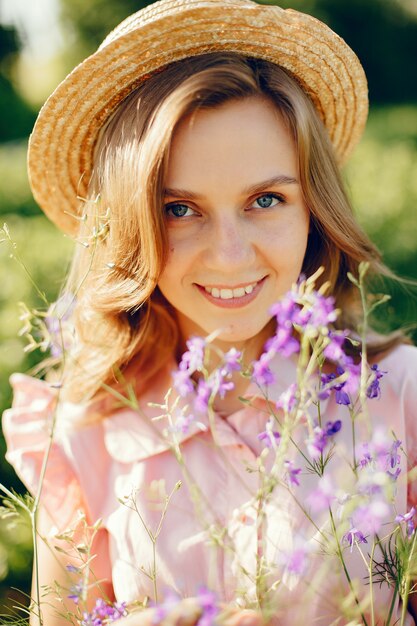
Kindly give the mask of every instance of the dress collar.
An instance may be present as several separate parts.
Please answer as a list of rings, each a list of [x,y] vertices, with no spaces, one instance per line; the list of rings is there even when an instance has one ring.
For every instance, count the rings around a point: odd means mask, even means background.
[[[276,355],[270,366],[277,382],[266,393],[252,381],[243,396],[251,402],[249,406],[242,404],[242,408],[223,419],[215,412],[210,423],[208,415],[199,415],[197,419],[191,421],[187,429],[174,431],[170,426],[165,409],[167,391],[172,385],[171,373],[175,367],[174,361],[142,397],[139,411],[128,408],[120,410],[104,420],[104,434],[106,447],[110,455],[116,460],[122,463],[130,463],[142,460],[169,450],[176,442],[180,445],[188,440],[210,430],[218,446],[240,445],[255,441],[257,434],[263,430],[268,417],[267,402],[276,403],[281,395],[296,379],[296,359],[283,357]],[[177,416],[188,405],[192,405],[193,393],[185,398],[180,398],[176,407]],[[171,405],[175,396],[173,391]]]

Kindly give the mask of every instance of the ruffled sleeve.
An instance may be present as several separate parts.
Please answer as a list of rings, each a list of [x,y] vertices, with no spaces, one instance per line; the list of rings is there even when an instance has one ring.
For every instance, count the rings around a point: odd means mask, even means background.
[[[6,460],[14,467],[16,472],[31,494],[35,496],[39,489],[42,469],[51,434],[52,425],[57,403],[55,391],[45,382],[20,374],[14,374],[10,380],[14,393],[13,407],[3,413],[3,430],[7,446]],[[55,530],[59,532],[72,525],[79,511],[88,514],[81,488],[72,464],[66,453],[58,435],[56,435],[52,444],[42,485],[41,502],[56,526]]]

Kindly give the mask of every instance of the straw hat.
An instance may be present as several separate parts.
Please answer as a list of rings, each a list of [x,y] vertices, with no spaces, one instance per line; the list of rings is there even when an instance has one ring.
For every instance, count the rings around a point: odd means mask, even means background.
[[[357,57],[344,41],[322,22],[308,15],[275,6],[258,5],[250,0],[161,0],[130,16],[111,32],[96,52],[75,68],[57,88],[41,109],[29,142],[28,165],[31,186],[35,198],[48,217],[67,233],[76,234],[81,204],[80,198],[85,198],[92,169],[94,149],[99,132],[120,102],[154,71],[168,64],[186,57],[220,51],[230,51],[270,61],[283,67],[295,77],[312,99],[327,129],[340,163],[345,161],[363,132],[368,110],[367,85],[365,74]]]

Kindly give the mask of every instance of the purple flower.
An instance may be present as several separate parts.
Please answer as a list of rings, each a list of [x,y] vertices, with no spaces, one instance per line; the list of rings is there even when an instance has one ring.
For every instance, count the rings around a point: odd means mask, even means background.
[[[326,474],[319,479],[317,488],[309,493],[307,500],[313,512],[320,512],[329,508],[336,497],[334,485],[328,475]]]
[[[224,362],[222,368],[222,375],[227,376],[225,375],[229,375],[234,371],[241,371],[241,365],[240,360],[242,356],[241,352],[235,349],[236,348],[231,348],[224,356]]]
[[[388,372],[380,370],[377,364],[374,364],[370,367],[373,374],[373,378],[367,389],[366,393],[367,397],[371,399],[375,398],[379,399],[381,395],[380,384],[380,379]]]
[[[334,421],[328,421],[326,424],[325,428],[325,432],[327,437],[330,437],[334,435],[341,430],[342,424],[341,420],[336,420]]]
[[[221,372],[218,372],[218,390],[217,392],[220,397],[220,398],[224,398],[226,393],[234,389],[234,383],[231,381],[226,381],[224,380]]]
[[[406,523],[407,529],[407,536],[410,537],[414,534],[415,528],[414,520],[413,519],[416,513],[414,505],[407,514],[401,515],[396,515],[395,521],[400,524],[402,523]]]
[[[219,612],[218,605],[215,594],[205,587],[203,586],[198,589],[196,598],[198,603],[202,610],[201,615],[197,622],[196,626],[213,626],[215,622],[215,619]],[[170,590],[165,596],[163,602],[154,606],[154,613],[152,621],[153,624],[160,624],[182,600],[176,593]]]
[[[307,448],[311,457],[316,460],[324,451],[329,442],[329,439],[339,432],[342,426],[341,420],[334,421],[328,421],[325,427],[321,428],[320,426],[316,425],[313,431],[313,436],[307,440]]]
[[[198,380],[197,394],[194,403],[194,407],[197,412],[203,413],[207,411],[210,398],[212,391],[210,384],[206,381],[202,379]]]
[[[335,309],[335,300],[333,296],[325,297],[320,294],[316,294],[316,301],[313,306],[314,317],[313,317],[315,326],[327,326],[337,320],[337,313]]]
[[[338,380],[346,371],[338,365],[336,372],[336,374],[332,373],[327,375],[322,373],[321,378],[321,383],[325,387],[319,391],[319,399],[322,400],[326,399],[332,391],[335,391],[335,400],[337,404],[344,405],[349,405],[351,402],[349,396],[344,389],[346,381],[333,383],[333,381]]]
[[[154,613],[152,621],[153,624],[160,624],[171,611],[178,605],[181,600],[180,596],[171,590],[169,590],[165,596],[163,602],[158,604],[154,608]]]
[[[396,479],[401,470],[398,466],[401,464],[401,457],[399,453],[399,449],[402,442],[399,440],[392,441],[383,430],[375,430],[373,436],[371,444],[371,448],[375,465],[379,470],[387,472],[391,478]]]
[[[359,389],[361,373],[361,364],[355,364],[351,361],[347,361],[341,370],[346,372],[348,376],[344,384],[344,391],[352,397],[356,395]]]
[[[177,370],[172,372],[173,386],[181,397],[185,397],[186,396],[193,391],[194,387],[192,382],[190,378],[190,373],[186,370]]]
[[[83,618],[81,622],[81,626],[102,626],[102,622],[103,621],[98,618],[92,613],[87,612],[83,612]]]
[[[328,359],[332,361],[341,363],[345,363],[348,358],[343,349],[343,346],[346,340],[347,332],[339,333],[333,331],[329,331],[328,338],[329,342],[323,351],[323,355]]]
[[[292,327],[293,320],[295,314],[299,309],[297,302],[298,295],[295,293],[290,291],[278,302],[273,305],[270,309],[270,314],[276,317],[277,323],[279,327]]]
[[[362,469],[372,464],[376,469],[387,473],[392,479],[396,480],[401,472],[401,468],[399,466],[401,462],[401,458],[399,451],[402,442],[399,440],[392,440],[383,429],[375,429],[372,438],[371,442],[362,444],[359,448],[358,454],[359,460],[359,465]]]
[[[277,563],[282,566],[284,570],[284,577],[287,578],[287,574],[299,576],[304,573],[308,564],[308,556],[311,549],[308,543],[298,536],[295,536],[293,544],[289,550],[280,551],[277,556]]]
[[[396,465],[400,464],[401,460],[401,458],[399,454],[398,455],[398,450],[402,443],[403,442],[399,440],[395,440],[392,444],[391,447],[388,452],[387,457],[387,461],[389,465],[392,469],[396,467]]]
[[[370,452],[369,445],[368,443],[363,443],[360,448],[359,457],[359,465],[362,469],[367,466],[371,464],[372,460],[372,457]]]
[[[323,429],[318,426],[316,426],[313,431],[313,436],[308,439],[306,443],[308,451],[311,457],[314,459],[318,459],[323,452],[327,444],[327,438]]]
[[[366,504],[360,506],[354,511],[352,520],[354,527],[361,528],[363,533],[367,535],[370,534],[375,534],[380,531],[384,522],[390,513],[390,509],[387,503],[383,500],[375,499]]]
[[[272,420],[269,420],[264,431],[258,434],[258,438],[267,448],[271,448],[276,447],[279,443],[281,436],[278,431],[273,430],[273,424]]]
[[[110,604],[104,601],[104,600],[100,598],[96,600],[96,604],[91,612],[84,612],[81,626],[102,626],[103,623],[113,622],[127,615],[126,602]]]
[[[309,301],[308,306],[304,306],[294,317],[294,323],[304,328],[308,326],[315,328],[319,328],[326,327],[337,319],[337,313],[334,307],[335,301],[332,296],[326,297],[316,292],[314,292],[309,295]]]
[[[351,404],[350,399],[347,393],[341,389],[336,389],[335,398],[336,403],[340,405],[344,405],[347,406]]]
[[[290,573],[300,575],[304,572],[307,562],[306,551],[303,547],[297,548],[287,555],[287,563],[286,570]]]
[[[234,383],[231,381],[225,381],[222,372],[219,370],[215,370],[208,380],[200,379],[197,386],[197,393],[194,402],[194,407],[197,412],[204,413],[208,410],[208,404],[213,393],[217,394],[223,399],[226,393],[234,388]]]
[[[348,386],[346,389],[347,379],[343,383],[339,383],[334,385],[335,392],[335,399],[337,404],[343,405],[347,405],[351,404],[349,396],[347,392]],[[344,370],[341,366],[337,366],[336,371],[338,378],[345,374],[346,370]]]
[[[81,572],[80,568],[75,566],[71,564],[67,564],[69,565],[66,565],[66,569],[68,572],[75,573],[81,573]]]
[[[287,390],[281,393],[276,405],[278,409],[282,409],[289,414],[294,408],[296,404],[297,398],[296,399],[297,385],[294,383],[289,386]]]
[[[370,445],[374,458],[377,459],[383,458],[385,465],[386,457],[389,453],[391,449],[392,443],[392,439],[388,436],[386,431],[381,427],[374,429]]]
[[[82,579],[76,584],[71,586],[69,590],[70,592],[67,597],[72,600],[73,600],[75,604],[78,604],[81,597],[85,596],[85,590]]]
[[[190,374],[203,369],[204,357],[206,345],[206,340],[201,337],[193,337],[186,342],[188,350],[182,356],[179,366],[179,370],[189,370]]]
[[[357,393],[359,387],[360,375],[360,365],[356,365],[350,362],[347,356],[343,367],[338,365],[336,369],[336,373],[326,374],[321,374],[321,383],[322,387],[319,393],[319,399],[323,400],[329,397],[331,392],[335,390],[335,399],[337,404],[346,405],[351,404],[351,397]],[[343,382],[339,380],[341,376],[345,376]]]
[[[350,527],[352,528],[343,536],[342,541],[349,544],[352,553],[354,544],[361,543],[367,543],[367,539],[361,531],[354,527]]]
[[[401,472],[401,470],[400,468],[396,468],[394,472],[387,470],[386,472],[394,482],[397,480]]]
[[[218,615],[219,611],[218,605],[215,594],[204,586],[198,590],[197,599],[203,611],[202,614],[197,623],[197,626],[212,626],[215,622],[216,616]]]
[[[298,474],[302,472],[301,468],[295,468],[294,465],[293,461],[289,460],[288,460],[284,462],[284,466],[286,470],[288,479],[290,484],[295,486],[299,486],[300,484],[298,478]]]
[[[292,335],[292,327],[278,327],[275,335],[268,340],[265,345],[266,350],[274,354],[278,353],[283,355],[285,358],[289,358],[293,354],[299,352],[300,346],[299,342]]]
[[[169,430],[172,432],[177,432],[185,434],[189,432],[191,424],[195,422],[194,415],[186,413],[188,414],[181,414],[175,419],[174,424]]]
[[[275,383],[275,377],[269,367],[271,356],[269,353],[263,353],[258,361],[253,362],[252,380],[261,387],[270,385]]]
[[[127,603],[125,602],[115,602],[113,605],[113,622],[116,617],[120,616],[120,617],[128,615],[127,614]]]

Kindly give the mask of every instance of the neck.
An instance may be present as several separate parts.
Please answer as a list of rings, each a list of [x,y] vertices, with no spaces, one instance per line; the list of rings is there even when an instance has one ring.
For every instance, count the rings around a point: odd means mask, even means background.
[[[243,370],[247,369],[251,363],[259,358],[263,351],[264,345],[268,338],[272,336],[275,330],[276,325],[274,320],[271,320],[262,330],[257,336],[242,342],[231,343],[215,339],[211,342],[205,356],[206,369],[209,374],[215,370],[221,363],[223,359],[223,355],[233,347],[242,353],[242,362]],[[239,399],[245,392],[248,386],[248,378],[242,376],[241,372],[233,372],[230,380],[234,383],[234,389],[226,393],[224,398],[216,398],[215,409],[222,417],[226,417],[232,413],[242,408],[243,404]],[[187,350],[186,343],[188,337],[182,339],[178,347],[177,360],[179,361],[183,353]],[[196,372],[193,377],[196,381],[203,375]]]
[[[242,353],[242,360],[244,365],[247,366],[261,355],[266,341],[274,334],[276,326],[276,322],[272,319],[256,336],[244,341],[238,342],[233,342],[223,341],[219,339],[215,339],[210,342],[206,356],[207,370],[211,373],[221,362],[224,354],[232,348],[234,348]],[[177,362],[181,359],[182,354],[187,350],[186,342],[192,336],[197,336],[198,333],[185,336],[182,334],[180,328],[180,340],[176,352]]]

